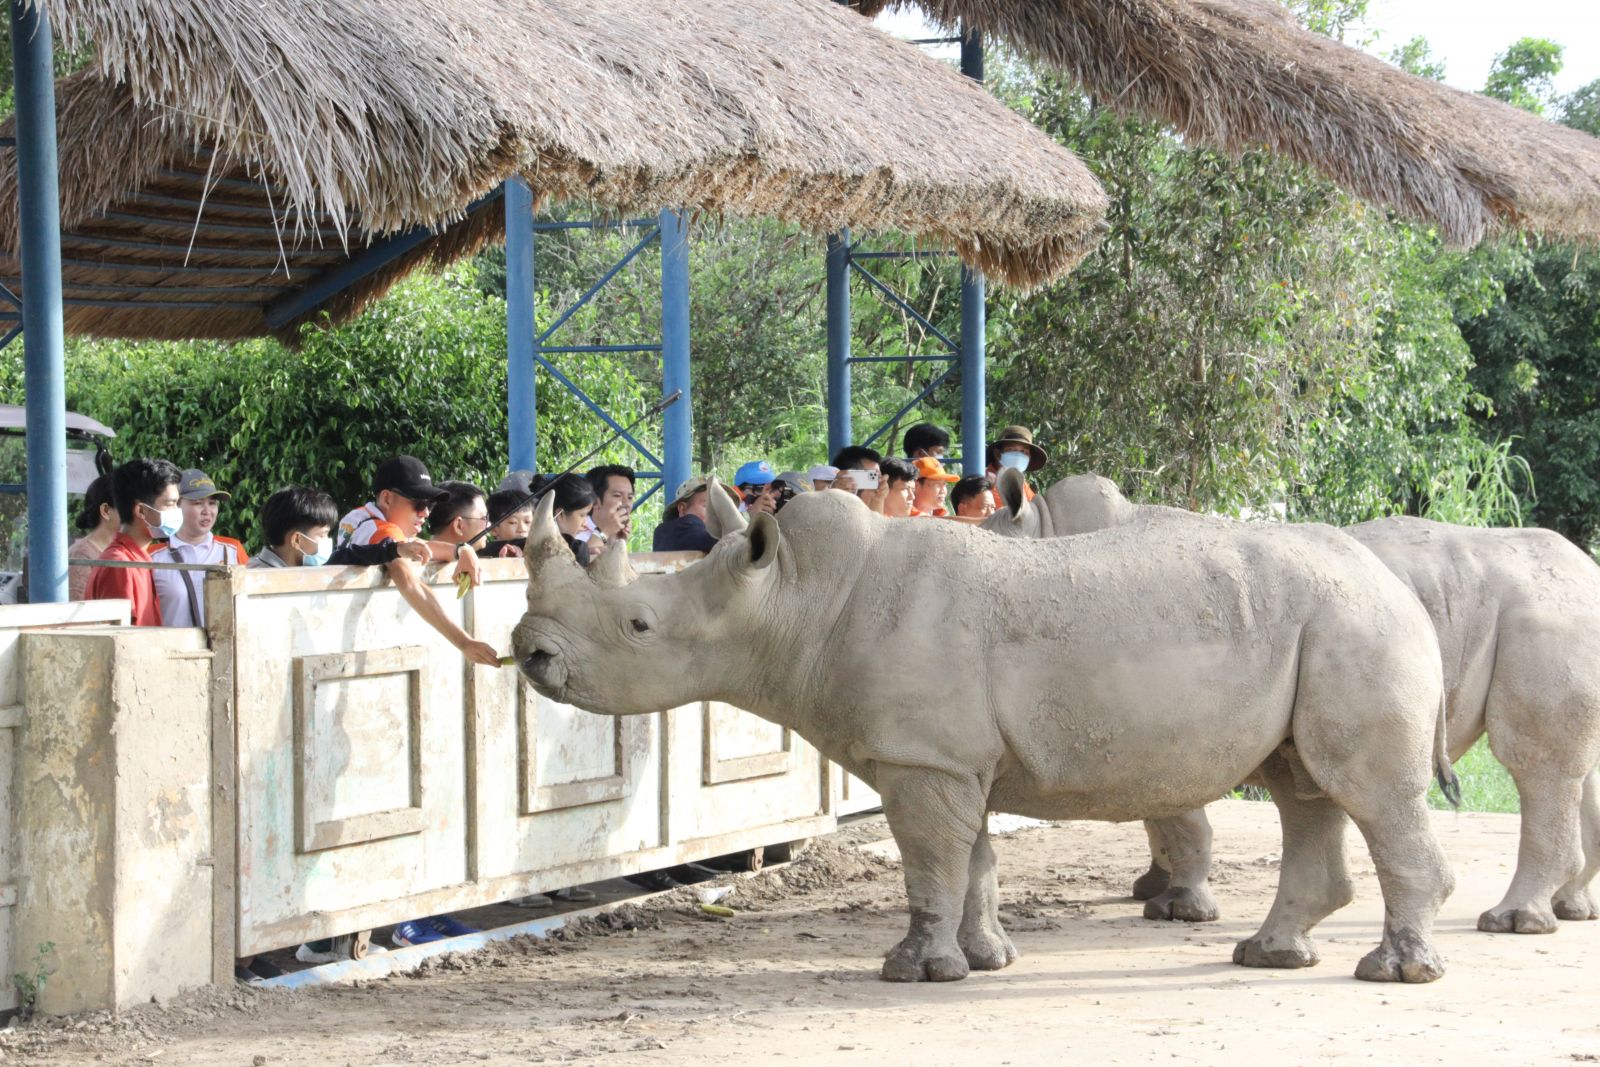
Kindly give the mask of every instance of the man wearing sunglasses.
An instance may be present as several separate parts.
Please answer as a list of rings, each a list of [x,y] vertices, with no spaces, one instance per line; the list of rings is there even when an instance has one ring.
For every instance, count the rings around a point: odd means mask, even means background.
[[[456,562],[459,573],[467,575],[475,587],[480,581],[476,554],[469,545],[417,539],[433,506],[450,494],[434,485],[425,466],[415,457],[400,455],[379,465],[373,480],[374,499],[346,514],[340,521],[336,548],[329,562],[335,565],[372,562],[369,558],[359,558],[348,550],[369,546],[385,549],[383,563],[400,593],[415,611],[473,662],[498,668],[499,656],[487,643],[475,640],[451,620],[414,565],[430,562]]]

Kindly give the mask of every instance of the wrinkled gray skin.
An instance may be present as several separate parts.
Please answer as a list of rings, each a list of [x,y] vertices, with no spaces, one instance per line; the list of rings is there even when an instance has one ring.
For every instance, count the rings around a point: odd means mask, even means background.
[[[1368,548],[1420,598],[1433,622],[1440,644],[1446,685],[1449,758],[1458,759],[1487,731],[1492,752],[1511,772],[1521,798],[1521,838],[1516,872],[1502,902],[1480,915],[1479,928],[1489,932],[1553,933],[1559,920],[1592,920],[1600,916],[1591,883],[1600,871],[1600,626],[1600,566],[1561,536],[1543,530],[1465,528],[1413,518],[1393,518],[1354,526],[1345,531]],[[1002,482],[1007,507],[985,523],[997,533],[1045,538],[1133,523],[1199,520],[1187,511],[1133,505],[1105,478],[1083,474],[1060,481],[1033,502],[1022,501],[1020,481]],[[1152,868],[1134,884],[1150,918],[1201,919],[1217,917],[1205,881],[1209,868],[1211,830],[1202,810],[1146,824],[1152,847]]]
[[[1333,529],[1305,527],[1289,537],[1216,521],[1151,533],[1127,529],[1025,545],[955,523],[883,520],[845,492],[806,493],[747,527],[714,487],[715,528],[729,530],[706,560],[676,575],[636,576],[622,551],[608,551],[586,576],[559,538],[546,497],[526,546],[529,606],[513,637],[521,671],[543,695],[601,714],[641,714],[704,700],[722,700],[789,728],[877,789],[903,858],[911,928],[882,965],[886,980],[948,980],[1009,964],[1018,954],[999,922],[995,862],[986,831],[985,812],[1112,820],[1173,816],[1203,805],[1261,766],[1270,777],[1314,777],[1326,793],[1290,801],[1278,898],[1260,932],[1238,945],[1235,960],[1253,966],[1305,966],[1317,960],[1309,929],[1351,898],[1347,875],[1330,882],[1348,811],[1369,841],[1388,910],[1381,945],[1360,962],[1357,977],[1389,981],[1432,981],[1444,968],[1430,941],[1433,916],[1453,885],[1424,805],[1442,691],[1437,647],[1421,606],[1373,557]],[[915,672],[883,669],[883,649],[924,665]]]

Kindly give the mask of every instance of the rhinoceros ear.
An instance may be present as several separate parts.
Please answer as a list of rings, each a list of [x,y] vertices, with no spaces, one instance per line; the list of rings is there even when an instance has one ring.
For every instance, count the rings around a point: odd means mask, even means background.
[[[777,560],[781,536],[777,520],[773,515],[765,513],[757,513],[748,525],[745,563],[752,570],[764,570]]]
[[[546,491],[536,508],[532,525],[525,541],[523,554],[526,568],[532,577],[545,561],[554,559],[559,555],[565,555],[571,562],[572,566],[577,567],[577,562],[563,540],[554,519],[555,493]]]
[[[1024,477],[1021,471],[1006,467],[1000,474],[997,486],[1002,503],[1009,509],[1013,523],[1020,523],[1025,521],[1027,511],[1032,506],[1027,497]]]
[[[588,572],[592,580],[601,588],[614,589],[622,588],[637,580],[639,576],[631,566],[626,540],[620,540],[607,545],[601,557],[589,567]]]
[[[740,512],[725,488],[713,475],[707,482],[708,493],[706,526],[709,533],[717,539],[746,528],[746,517]]]

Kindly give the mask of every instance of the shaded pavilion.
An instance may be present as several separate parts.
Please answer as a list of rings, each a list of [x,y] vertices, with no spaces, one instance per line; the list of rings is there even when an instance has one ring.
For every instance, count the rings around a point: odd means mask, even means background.
[[[1304,30],[1267,0],[926,0],[915,6],[961,33],[961,74],[876,30],[864,17],[884,5],[868,0],[855,10],[822,0],[710,0],[690,6],[607,0],[588,3],[384,0],[265,4],[239,0],[13,0],[18,99],[13,152],[0,153],[0,272],[26,326],[32,599],[56,600],[65,594],[65,505],[61,482],[62,332],[131,337],[291,337],[304,322],[344,322],[418,265],[449,263],[504,235],[508,246],[510,465],[533,468],[533,366],[546,366],[532,322],[532,216],[543,205],[580,202],[609,218],[649,215],[662,248],[663,391],[690,387],[687,218],[694,214],[782,220],[828,239],[829,444],[850,440],[848,277],[854,263],[848,232],[900,231],[962,260],[962,337],[950,347],[962,374],[964,461],[981,470],[983,279],[1031,287],[1068,272],[1094,245],[1106,199],[1083,164],[982,90],[982,33],[1072,74],[1095,95],[1231,152],[1261,145],[1308,164],[1367,198],[1438,225],[1445,238],[1466,245],[1503,226],[1529,226],[1585,238],[1600,232],[1600,142],[1498,103],[1426,81]],[[668,410],[658,477],[670,487],[689,473],[691,403]],[[58,81],[50,75],[51,29],[95,48],[90,68]]]

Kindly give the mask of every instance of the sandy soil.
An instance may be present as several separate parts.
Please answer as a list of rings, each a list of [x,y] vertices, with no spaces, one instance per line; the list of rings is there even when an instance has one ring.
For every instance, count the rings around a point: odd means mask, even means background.
[[[1476,913],[1500,898],[1515,856],[1515,816],[1439,814],[1437,827],[1456,866],[1458,889],[1441,917],[1438,939],[1452,969],[1441,982],[1419,988],[1365,984],[1350,977],[1357,959],[1377,941],[1382,905],[1364,848],[1354,842],[1359,897],[1319,928],[1323,964],[1307,971],[1251,971],[1229,964],[1231,946],[1264,916],[1275,882],[1278,834],[1272,805],[1231,802],[1214,805],[1222,922],[1205,925],[1147,923],[1124,892],[1144,863],[1138,828],[1076,823],[1020,831],[999,840],[1004,918],[1024,957],[1008,970],[946,985],[893,986],[876,980],[879,957],[903,932],[904,904],[898,866],[890,858],[825,844],[792,866],[738,883],[733,921],[705,916],[684,890],[589,921],[560,940],[508,942],[475,955],[443,957],[414,976],[294,993],[229,988],[110,1017],[47,1021],[0,1035],[4,1062],[205,1065],[313,1064],[317,1067],[549,1062],[673,1063],[741,1058],[824,1064],[1025,1064],[1073,1061],[1086,1064],[1395,1063],[1600,1063],[1600,923],[1567,924],[1552,938],[1479,934]],[[872,835],[870,824],[847,832],[853,842]]]

